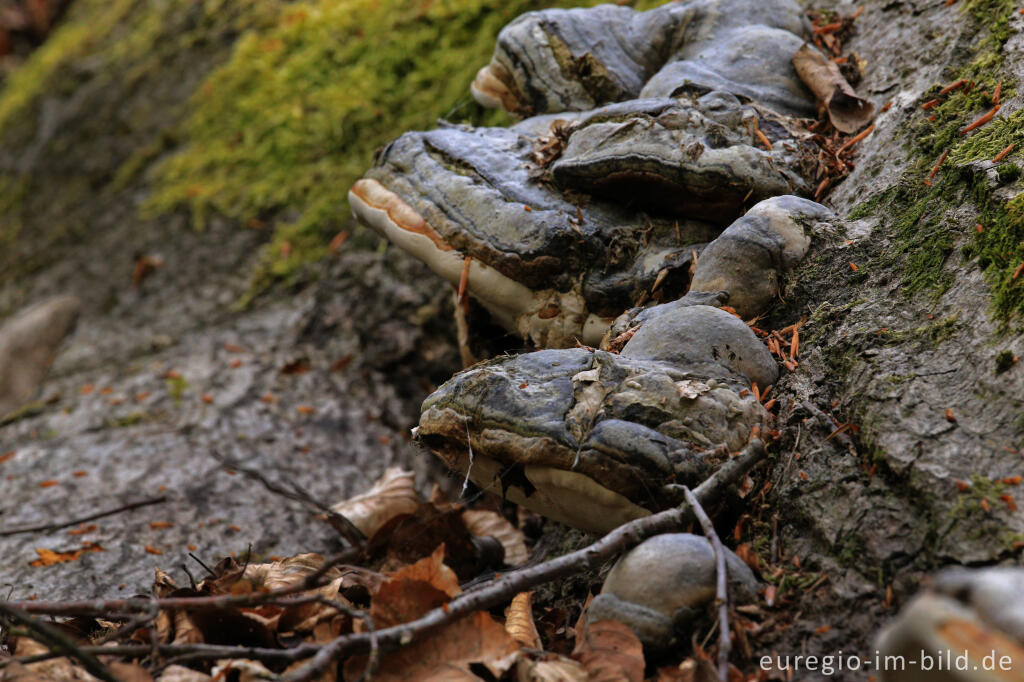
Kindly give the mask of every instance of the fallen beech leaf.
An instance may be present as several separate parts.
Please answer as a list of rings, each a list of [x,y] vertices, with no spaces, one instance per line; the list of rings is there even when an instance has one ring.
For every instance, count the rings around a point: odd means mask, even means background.
[[[539,634],[533,620],[532,609],[532,592],[522,592],[515,596],[506,612],[505,631],[515,640],[525,647],[536,649],[543,649]]]
[[[85,552],[97,552],[106,551],[97,543],[92,543],[86,542],[81,549],[58,552],[46,549],[35,548],[39,558],[29,563],[32,567],[49,566],[74,561],[81,557]]]
[[[809,44],[805,43],[793,57],[792,62],[799,76],[814,94],[818,100],[824,103],[830,120],[836,129],[847,134],[855,132],[869,122],[874,114],[874,104],[858,96],[840,72],[838,66]]]
[[[401,514],[412,514],[420,504],[419,497],[415,489],[415,478],[413,473],[396,467],[391,467],[386,470],[381,478],[376,481],[370,489],[332,507],[334,511],[344,516],[368,538],[372,536],[391,519]]]
[[[61,657],[27,665],[13,663],[0,670],[0,680],[16,682],[49,682],[58,680],[64,682],[94,682],[95,678],[89,674],[78,664],[65,657]],[[12,640],[14,656],[31,656],[49,653],[49,647],[28,637],[17,637]],[[89,644],[86,639],[65,631],[77,644]],[[143,682],[152,678],[147,677],[125,677],[126,682]],[[119,675],[117,679],[122,679]]]
[[[588,682],[587,670],[577,661],[561,656],[556,656],[548,660],[534,661],[523,656],[518,660],[517,669],[517,680],[533,682]]]
[[[260,682],[277,677],[259,661],[244,659],[231,659],[218,661],[211,671],[214,680],[237,680],[237,682]]]
[[[445,549],[443,543],[430,555],[394,573],[379,586],[371,601],[370,614],[375,627],[379,629],[414,620],[428,611],[445,603],[451,598],[461,593],[456,574],[443,563]]]
[[[526,563],[529,557],[529,552],[525,544],[523,533],[502,516],[496,512],[485,510],[467,510],[461,515],[469,532],[476,536],[481,537],[491,536],[498,540],[504,549],[504,563],[510,566],[520,566]]]
[[[654,682],[718,682],[719,678],[715,664],[705,655],[698,658],[686,658],[677,668],[660,668]],[[730,675],[730,680],[734,679]]]
[[[163,673],[157,678],[156,682],[209,682],[213,679],[204,673],[190,669],[180,665],[171,665],[164,669]]]
[[[589,682],[642,682],[645,665],[642,644],[633,632],[624,624],[613,620],[605,620],[591,623],[584,622],[583,627],[578,631],[576,646],[571,656],[580,662],[586,670]]]
[[[475,612],[408,646],[383,656],[373,678],[375,682],[479,682],[480,678],[469,671],[469,664],[480,663],[490,667],[518,651],[518,645],[490,615],[484,612]],[[349,659],[345,666],[345,679],[353,679],[365,669],[366,657],[362,656]]]

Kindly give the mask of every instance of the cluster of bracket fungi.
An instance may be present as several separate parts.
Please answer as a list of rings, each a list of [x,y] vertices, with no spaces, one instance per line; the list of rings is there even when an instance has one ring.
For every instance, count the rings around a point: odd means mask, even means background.
[[[814,241],[836,231],[839,221],[830,210],[812,200],[816,152],[805,126],[823,102],[837,128],[872,112],[841,79],[824,88],[804,72],[817,68],[830,78],[825,58],[808,56],[811,26],[794,0],[686,0],[641,13],[621,5],[527,13],[501,31],[491,64],[481,69],[471,89],[478,102],[525,117],[507,129],[443,124],[434,131],[407,133],[379,151],[374,165],[348,194],[356,217],[474,298],[504,327],[541,350],[481,362],[456,375],[424,401],[416,438],[476,485],[559,522],[599,534],[681,501],[680,486],[697,484],[770,419],[752,387],[774,385],[779,369],[771,354],[743,320],[763,314],[777,297],[785,274],[803,259]],[[666,647],[690,611],[713,597],[714,562],[707,540],[680,533],[651,539],[619,561],[592,610],[626,621],[650,646]],[[730,554],[728,574],[739,594],[753,595],[758,583],[744,563]]]

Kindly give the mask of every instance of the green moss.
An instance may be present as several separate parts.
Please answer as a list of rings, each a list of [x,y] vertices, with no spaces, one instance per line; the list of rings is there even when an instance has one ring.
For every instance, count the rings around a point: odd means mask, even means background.
[[[925,101],[936,97],[940,104],[916,116],[911,126],[911,164],[899,184],[869,199],[854,210],[852,218],[875,214],[882,205],[894,216],[895,240],[879,257],[883,265],[900,267],[904,292],[911,295],[927,293],[934,297],[942,295],[953,281],[946,264],[957,242],[971,241],[960,250],[965,259],[976,258],[992,290],[992,309],[1005,322],[1024,311],[1024,288],[1013,277],[1016,268],[1024,259],[1024,198],[1006,202],[996,198],[983,172],[970,164],[991,159],[1011,144],[1021,147],[1024,110],[996,119],[965,135],[962,129],[992,109],[992,97],[998,84],[1004,100],[1015,95],[1014,82],[1005,70],[1004,45],[1011,34],[1010,19],[1015,10],[1010,0],[970,0],[961,9],[973,17],[978,31],[970,49],[974,57],[964,66],[949,73],[950,81],[962,79],[975,82],[972,88],[962,87],[946,95],[938,94],[945,84],[935,84],[924,96]],[[966,236],[964,227],[947,218],[951,211],[967,203],[976,207],[984,231]],[[996,170],[1001,185],[1019,181],[1022,169],[1014,163],[1005,163]],[[930,185],[925,181],[936,162],[947,151],[948,155]]]
[[[169,394],[177,405],[180,405],[184,394],[189,387],[187,380],[181,376],[174,376],[166,379],[166,385]]]
[[[124,185],[111,184],[116,172],[136,149],[155,149],[184,113],[184,101],[201,78],[225,56],[237,33],[268,24],[284,0],[77,0],[51,36],[0,88],[0,145],[12,162],[0,174],[0,284],[15,279],[53,262],[56,250],[96,234],[105,220],[135,203],[115,195]],[[61,123],[40,135],[40,121],[55,118]]]
[[[371,163],[374,150],[405,130],[433,128],[438,117],[478,124],[508,122],[506,115],[481,109],[469,96],[469,85],[478,69],[489,61],[498,30],[521,13],[551,5],[594,5],[598,0],[425,0],[413,3],[402,0],[311,0],[286,4],[274,24],[240,37],[230,60],[210,76],[192,99],[193,112],[180,131],[188,146],[160,166],[155,191],[145,209],[151,214],[188,206],[198,227],[214,212],[247,224],[272,222],[276,231],[265,252],[257,283],[293,276],[302,265],[323,254],[328,241],[348,220],[347,190]]]
[[[997,375],[1005,372],[1012,368],[1015,363],[1013,351],[1003,350],[998,353],[995,360],[995,371]]]
[[[152,416],[146,412],[134,412],[128,414],[106,420],[106,426],[110,428],[124,428],[134,426],[152,419]]]

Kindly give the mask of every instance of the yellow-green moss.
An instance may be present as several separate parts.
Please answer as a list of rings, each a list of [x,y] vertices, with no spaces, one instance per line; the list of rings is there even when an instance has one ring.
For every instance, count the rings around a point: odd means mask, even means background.
[[[156,190],[145,209],[153,214],[188,206],[198,227],[212,211],[249,225],[275,222],[275,235],[267,246],[260,279],[289,277],[297,267],[323,253],[329,238],[348,221],[347,189],[371,165],[374,149],[407,130],[433,128],[438,117],[480,123],[506,122],[504,115],[483,110],[470,99],[468,87],[476,71],[489,60],[498,30],[522,12],[552,5],[593,5],[597,0],[419,0],[310,0],[286,5],[272,26],[248,33],[238,41],[230,61],[211,75],[192,100],[193,112],[181,132],[188,145],[158,168]],[[158,152],[151,149],[140,152],[151,156]]]
[[[923,95],[922,102],[935,98],[940,102],[930,109],[916,114],[910,128],[911,165],[898,184],[864,202],[853,214],[863,216],[883,207],[893,216],[896,240],[879,258],[888,266],[899,260],[902,266],[904,291],[909,294],[928,292],[937,296],[947,289],[953,278],[944,265],[963,235],[963,227],[948,220],[949,211],[967,202],[975,205],[983,228],[961,252],[968,258],[977,258],[991,288],[993,310],[1004,322],[1024,311],[1024,279],[1012,277],[1017,265],[1024,260],[1024,200],[1016,199],[1008,203],[996,198],[983,172],[967,164],[993,159],[1012,142],[1015,146],[1007,161],[1019,156],[1024,140],[1020,132],[1024,123],[1024,109],[1007,116],[998,115],[978,129],[963,134],[964,128],[992,109],[994,91],[998,85],[1003,103],[1016,95],[1016,84],[1006,72],[1004,46],[1011,33],[1010,20],[1015,10],[1012,0],[971,0],[961,7],[978,28],[969,63],[948,72],[949,82],[964,79],[974,86],[962,87],[946,95],[939,95],[946,83],[936,83]],[[996,170],[997,181],[1005,185],[1019,181],[1021,173],[1017,165],[1008,161]],[[931,184],[924,182],[936,162],[947,151],[948,155]]]
[[[235,37],[249,28],[267,26],[285,0],[77,0],[48,40],[4,82],[0,92],[0,145],[10,162],[0,174],[0,283],[11,281],[53,261],[53,248],[89,238],[108,216],[128,204],[110,181],[134,149],[166,148],[166,133],[178,123],[195,83],[226,56]],[[55,118],[60,122],[40,134],[42,123]]]

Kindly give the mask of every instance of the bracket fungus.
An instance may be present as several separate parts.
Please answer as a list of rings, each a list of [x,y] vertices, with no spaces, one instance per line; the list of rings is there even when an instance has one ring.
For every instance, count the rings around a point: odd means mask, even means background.
[[[799,5],[791,0],[772,0],[756,3],[739,0],[700,0],[667,4],[645,12],[605,4],[590,9],[546,10],[524,14],[500,32],[492,61],[479,72],[472,86],[473,95],[482,106],[498,106],[522,114],[586,110],[611,102],[650,97],[675,96],[687,85],[706,90],[723,90],[764,104],[784,114],[814,115],[814,102],[790,63],[793,55],[810,35],[811,28]]]
[[[480,71],[472,89],[479,102],[531,116],[506,129],[444,124],[434,131],[406,133],[379,151],[374,164],[349,192],[356,217],[480,302],[498,323],[544,350],[482,362],[456,375],[424,401],[416,437],[466,479],[555,520],[596,533],[680,502],[679,484],[697,484],[769,418],[750,385],[770,386],[779,373],[771,354],[742,320],[718,307],[728,302],[744,316],[760,315],[778,295],[781,276],[803,258],[814,239],[835,217],[828,209],[798,196],[811,194],[815,153],[798,117],[815,111],[815,102],[790,62],[811,31],[801,8],[790,0],[688,0],[645,12],[614,6],[527,13],[502,30],[491,64]]]
[[[485,490],[502,495],[544,516],[592,532],[605,532],[625,522],[678,503],[679,494],[672,484],[692,485],[704,479],[722,454],[715,448],[740,449],[754,428],[766,422],[768,414],[747,387],[752,380],[771,381],[777,372],[770,354],[744,323],[723,310],[701,305],[665,304],[667,310],[648,323],[653,333],[635,335],[618,354],[582,348],[542,351],[494,359],[457,374],[425,400],[416,436],[451,467]]]

